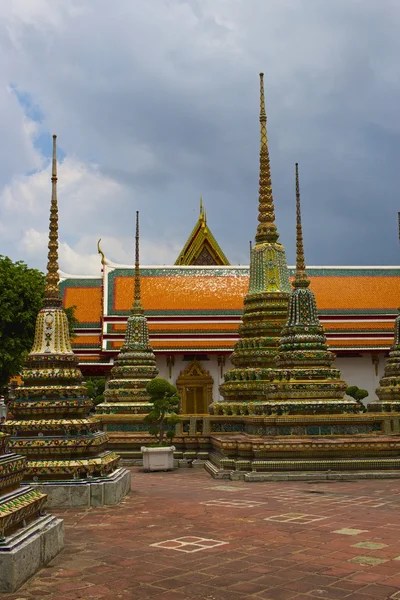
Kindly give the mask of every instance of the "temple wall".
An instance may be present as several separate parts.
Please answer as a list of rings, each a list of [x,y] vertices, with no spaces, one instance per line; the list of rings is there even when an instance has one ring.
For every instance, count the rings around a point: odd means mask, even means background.
[[[369,392],[369,396],[365,399],[364,403],[367,404],[377,399],[375,391],[379,384],[379,380],[384,374],[385,355],[382,353],[376,355],[378,362],[377,366],[378,370],[378,374],[376,374],[376,366],[372,359],[373,353],[362,353],[361,355],[355,356],[338,357],[334,364],[341,372],[342,377],[349,386],[355,385],[360,388],[365,389]]]
[[[361,353],[363,354],[352,356],[338,357],[334,365],[341,370],[342,378],[350,385],[355,385],[368,391],[369,395],[365,404],[377,399],[375,391],[379,384],[379,379],[384,375],[385,353],[376,354],[378,361],[378,373],[376,376],[376,365],[372,359],[373,353]],[[159,377],[169,379],[174,385],[179,375],[189,365],[190,361],[184,359],[184,354],[175,353],[174,355],[174,363],[171,367],[171,377],[166,355],[157,355],[157,367],[159,370]],[[204,361],[200,361],[204,369],[208,371],[214,380],[213,391],[213,401],[222,400],[219,390],[219,386],[222,382],[221,373],[221,367],[218,363],[218,356],[215,354],[209,354],[209,360]],[[224,373],[234,366],[226,355],[223,367]]]
[[[167,364],[167,359],[166,355],[156,355],[157,363],[157,367],[159,370],[159,377],[165,378],[171,381],[175,385],[177,379],[181,373],[187,368],[191,361],[184,360],[184,354],[175,353],[174,356],[174,364],[171,368],[171,377],[169,377],[170,373],[170,368]],[[222,383],[223,377],[221,377],[221,367],[218,363],[218,355],[214,354],[209,354],[209,360],[199,361],[205,370],[209,372],[214,381],[213,388],[213,401],[222,399],[219,393],[219,385]],[[230,369],[232,365],[228,357],[225,357],[225,363],[223,366],[223,373]]]

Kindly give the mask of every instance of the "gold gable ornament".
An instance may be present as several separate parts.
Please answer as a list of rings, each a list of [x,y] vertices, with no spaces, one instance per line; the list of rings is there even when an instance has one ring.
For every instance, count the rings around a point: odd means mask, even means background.
[[[175,265],[187,265],[208,266],[231,265],[208,227],[206,212],[203,206],[202,198],[200,195],[200,214],[197,222],[176,261]]]

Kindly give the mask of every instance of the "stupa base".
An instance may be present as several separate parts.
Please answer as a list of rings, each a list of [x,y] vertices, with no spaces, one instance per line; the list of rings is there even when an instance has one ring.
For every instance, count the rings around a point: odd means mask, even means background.
[[[270,481],[274,482],[279,481],[302,481],[309,482],[330,481],[334,480],[339,481],[350,481],[366,479],[396,479],[400,478],[400,469],[387,469],[383,470],[379,469],[372,469],[367,471],[355,470],[338,470],[310,471],[305,465],[303,471],[277,471],[267,472],[249,471],[247,472],[223,469],[218,468],[212,461],[207,461],[204,466],[205,470],[215,479],[220,480],[232,480],[230,481],[242,480],[249,482]]]
[[[63,480],[57,481],[57,480],[34,482],[29,482],[32,488],[36,489],[47,495],[47,501],[46,506],[50,508],[82,508],[95,507],[119,504],[130,491],[131,487],[131,472],[127,469],[123,468],[119,468],[106,476],[81,479]]]
[[[365,478],[400,477],[400,436],[383,435],[363,436],[343,436],[261,437],[241,434],[210,437],[212,448],[205,469],[216,479],[244,479],[248,481],[284,480],[293,479],[350,479]]]
[[[53,559],[62,549],[64,545],[64,535],[63,520],[50,515],[45,515],[34,520],[24,527],[19,529],[0,543],[0,593],[11,593],[15,591],[28,579]]]
[[[96,406],[96,411],[95,418],[103,418],[107,419],[108,416],[119,415],[123,416],[126,415],[147,415],[152,409],[154,404],[147,402],[117,402],[113,403],[109,402],[105,402]]]
[[[211,415],[238,416],[270,416],[293,415],[310,415],[357,414],[363,411],[360,406],[354,400],[332,399],[323,399],[307,400],[309,399],[294,400],[279,399],[275,400],[274,399],[262,401],[222,401],[214,402],[210,405],[209,410]]]

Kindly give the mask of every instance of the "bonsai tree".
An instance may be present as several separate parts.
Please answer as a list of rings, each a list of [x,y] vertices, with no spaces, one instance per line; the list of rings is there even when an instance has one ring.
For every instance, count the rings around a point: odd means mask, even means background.
[[[365,406],[361,401],[369,395],[369,394],[367,390],[358,388],[357,386],[349,386],[346,390],[346,394],[351,397],[355,399],[363,408]]]
[[[177,414],[180,398],[178,394],[177,389],[166,380],[161,378],[155,378],[148,382],[146,389],[150,396],[150,400],[153,404],[153,409],[148,413],[144,419],[145,423],[149,423],[149,434],[156,436],[157,444],[163,446],[165,437],[171,440],[175,434],[174,429],[169,429],[168,426],[173,426],[180,421]]]

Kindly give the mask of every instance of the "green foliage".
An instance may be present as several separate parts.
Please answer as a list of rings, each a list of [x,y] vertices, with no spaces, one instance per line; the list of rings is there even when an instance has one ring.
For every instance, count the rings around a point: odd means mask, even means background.
[[[149,414],[143,420],[149,424],[149,433],[155,436],[158,444],[163,445],[165,437],[172,439],[174,435],[174,427],[179,421],[178,411],[180,398],[175,387],[166,380],[160,378],[156,378],[147,383],[146,389],[150,396],[150,399],[153,404],[153,408]]]
[[[25,357],[31,348],[33,342],[36,318],[37,314],[42,307],[45,285],[44,275],[36,269],[31,269],[23,262],[19,261],[14,263],[8,257],[0,256],[0,388],[5,388],[10,378],[20,372]]]
[[[33,344],[37,313],[42,309],[45,292],[45,276],[39,270],[30,268],[22,261],[13,262],[10,258],[0,255],[0,387],[6,394],[6,387],[11,377],[20,373],[26,356]],[[75,314],[76,305],[65,309],[68,318],[70,335],[74,336],[74,329],[78,323]]]
[[[362,400],[368,396],[369,394],[367,390],[358,388],[357,386],[349,386],[346,390],[346,394],[351,397],[355,399],[361,406],[361,407],[365,408],[363,402],[362,404]]]
[[[177,392],[176,388],[170,384],[167,380],[160,378],[154,378],[147,383],[146,389],[152,398],[159,398],[164,397],[165,394],[170,395],[173,393],[176,394]]]
[[[87,389],[89,397],[96,401],[97,397],[102,396],[104,392],[105,388],[105,377],[99,376],[92,376],[85,379],[85,385]]]
[[[349,396],[354,398],[354,400],[356,396],[355,395],[357,391],[359,388],[356,386],[349,386],[346,390],[346,394]]]
[[[79,322],[75,315],[75,311],[77,307],[75,305],[65,308],[64,309],[64,313],[65,312],[68,319],[69,330],[70,338],[72,339],[76,337],[75,328],[78,326]]]
[[[97,396],[93,399],[94,406],[96,406],[101,403],[104,402],[104,396],[105,395],[101,394]]]

